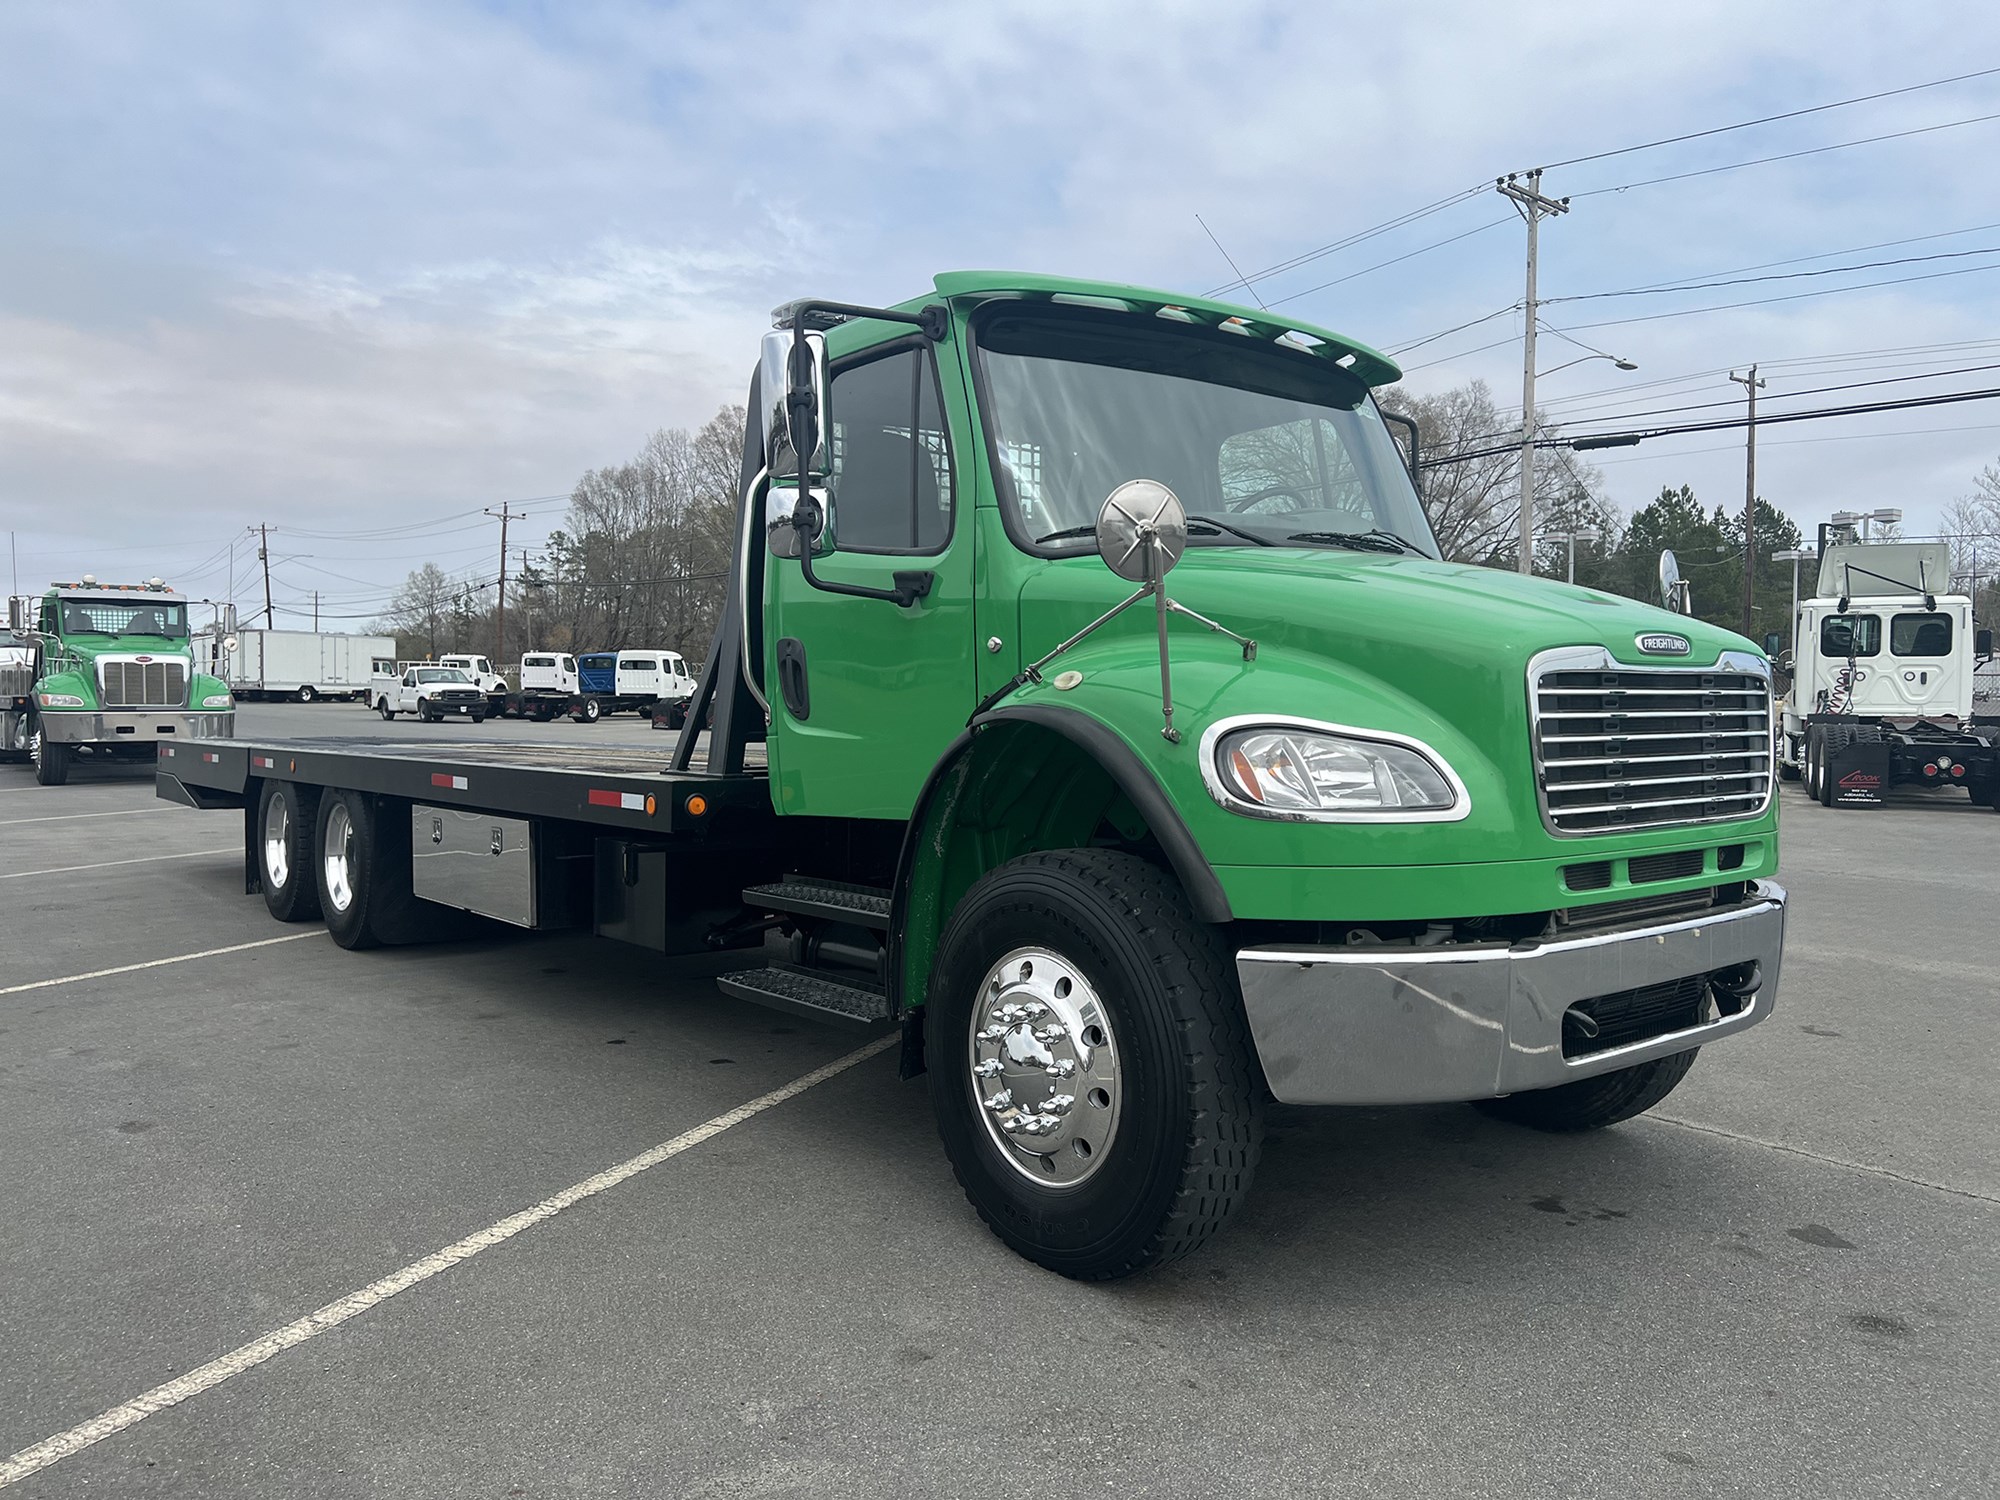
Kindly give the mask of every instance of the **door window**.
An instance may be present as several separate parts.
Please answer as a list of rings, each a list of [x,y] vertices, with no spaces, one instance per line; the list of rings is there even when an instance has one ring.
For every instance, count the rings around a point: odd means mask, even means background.
[[[941,551],[950,534],[953,501],[950,456],[928,349],[912,347],[836,372],[829,400],[833,421],[833,467],[830,483],[834,501],[834,536],[839,551],[921,553]]]
[[[1881,619],[1872,615],[1834,615],[1823,618],[1820,633],[1820,654],[1826,657],[1873,657],[1880,652]]]
[[[1944,613],[1901,613],[1891,619],[1890,640],[1893,655],[1935,658],[1948,656],[1952,648],[1952,618]]]

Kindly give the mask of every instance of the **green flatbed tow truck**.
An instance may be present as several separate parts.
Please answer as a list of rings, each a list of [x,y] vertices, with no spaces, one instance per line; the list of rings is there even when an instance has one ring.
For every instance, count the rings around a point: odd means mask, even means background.
[[[761,944],[774,962],[718,981],[733,996],[859,1027],[902,1026],[904,1076],[927,1072],[945,1151],[974,1208],[1018,1252],[1072,1277],[1120,1277],[1186,1254],[1221,1226],[1250,1186],[1265,1105],[1465,1101],[1529,1127],[1581,1131],[1632,1117],[1668,1094],[1702,1047],[1757,1024],[1775,1004],[1782,945],[1768,664],[1747,640],[1622,598],[1439,559],[1406,462],[1372,395],[1400,374],[1386,357],[1331,331],[1199,298],[1016,273],[954,273],[895,309],[810,301],[779,308],[750,388],[735,576],[700,689],[670,760],[632,751],[493,744],[216,741],[173,745],[159,765],[162,797],[243,812],[247,884],[281,920],[322,919],[349,949],[437,936],[470,913],[530,928],[577,926],[671,954]]]

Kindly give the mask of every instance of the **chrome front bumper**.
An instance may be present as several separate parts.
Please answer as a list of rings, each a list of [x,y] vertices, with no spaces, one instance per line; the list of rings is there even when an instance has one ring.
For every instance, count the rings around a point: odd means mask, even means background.
[[[40,731],[49,742],[75,744],[112,744],[154,742],[169,737],[176,739],[233,737],[234,711],[161,710],[87,711],[43,710],[39,717]]]
[[[1561,1085],[1700,1046],[1754,1026],[1773,1011],[1779,979],[1786,895],[1774,882],[1755,882],[1746,903],[1711,915],[1610,929],[1553,941],[1434,947],[1253,947],[1235,955],[1248,1020],[1272,1093],[1282,1102],[1302,1104],[1389,1104],[1470,1100]],[[1758,965],[1760,983],[1738,1012],[1641,1042],[1573,1058],[1563,1054],[1563,1013],[1576,1002],[1748,964]]]

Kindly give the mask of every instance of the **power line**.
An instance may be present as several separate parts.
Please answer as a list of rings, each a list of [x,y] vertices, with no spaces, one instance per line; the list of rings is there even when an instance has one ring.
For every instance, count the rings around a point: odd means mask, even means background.
[[[1990,68],[1973,72],[1758,118],[1545,164],[1550,169],[1594,161],[1694,140],[1920,91],[2000,73],[2000,68]]]
[[[2000,112],[1865,138],[1772,155],[1766,157],[1582,191],[1570,194],[1571,199],[1625,192],[1635,188],[1674,182],[1876,143],[1921,135],[2000,119]]]
[[[1487,184],[1483,182],[1475,186],[1458,192],[1332,243],[1301,254],[1209,291],[1204,295],[1218,297],[1251,283],[1261,281],[1405,226],[1479,196],[1487,190]]]
[[[2000,269],[2000,263],[1990,265],[1927,273],[1799,293],[1684,309],[1663,313],[1573,325],[1577,331],[1620,326],[1735,309],[1768,305],[1856,291],[1981,273]]]
[[[1522,306],[1518,301],[1487,314],[1418,340],[1391,348],[1388,352],[1396,357],[1456,333],[1517,311]]]
[[[1318,285],[1263,304],[1267,308],[1280,306],[1376,271],[1414,258],[1429,252],[1474,236],[1513,221],[1510,217],[1500,217],[1470,230],[1435,242]]]
[[[1729,279],[1656,285],[1620,290],[1568,295],[1543,299],[1547,304],[1649,295],[1668,294],[1720,287],[1845,274],[1856,271],[2000,253],[2000,246],[1996,246],[1815,269]]]
[[[2000,397],[2000,386],[1976,391],[1812,410],[1759,417],[1757,421],[1762,426],[1950,404]],[[1624,439],[1634,444],[1647,439],[1690,433],[1742,429],[1748,420],[1736,418],[1615,433],[1582,434],[1580,438],[1594,446],[1623,446],[1611,440]],[[1519,441],[1496,447],[1440,456],[1424,460],[1422,467],[1432,467],[1518,451]],[[1538,447],[1574,447],[1579,438],[1539,439]]]

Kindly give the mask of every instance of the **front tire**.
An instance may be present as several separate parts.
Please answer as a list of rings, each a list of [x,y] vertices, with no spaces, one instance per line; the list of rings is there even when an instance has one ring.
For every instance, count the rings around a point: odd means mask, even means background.
[[[72,750],[68,744],[50,741],[45,732],[38,727],[30,742],[30,756],[35,768],[36,781],[43,786],[61,786],[66,784],[72,762]]]
[[[1263,1092],[1227,953],[1212,929],[1197,921],[1172,877],[1132,854],[1077,848],[1022,856],[983,876],[959,903],[942,937],[926,1008],[926,1058],[939,1130],[956,1177],[982,1220],[1017,1253],[1063,1275],[1087,1281],[1122,1277],[1179,1259],[1219,1231],[1248,1190],[1261,1146]]]
[[[582,718],[584,722],[594,724],[600,720],[604,709],[597,698],[590,698],[585,700],[582,711]]]
[[[1474,1108],[1497,1119],[1552,1133],[1573,1133],[1603,1128],[1636,1116],[1662,1101],[1686,1075],[1698,1054],[1698,1048],[1570,1084],[1474,1102]]]
[[[281,781],[266,781],[260,797],[257,823],[259,874],[265,902],[273,918],[283,922],[307,921],[321,916],[317,884],[312,870],[319,799],[319,789]]]

